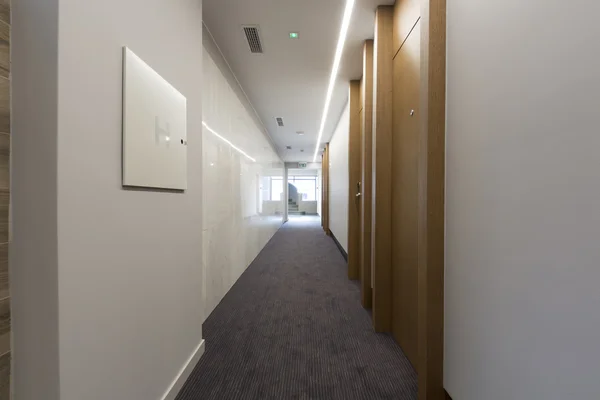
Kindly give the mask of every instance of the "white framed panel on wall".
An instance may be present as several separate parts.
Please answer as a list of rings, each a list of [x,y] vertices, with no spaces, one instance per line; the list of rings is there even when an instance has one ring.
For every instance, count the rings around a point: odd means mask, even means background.
[[[183,95],[129,49],[124,46],[123,54],[123,186],[127,186],[183,190],[187,189],[187,100]]]

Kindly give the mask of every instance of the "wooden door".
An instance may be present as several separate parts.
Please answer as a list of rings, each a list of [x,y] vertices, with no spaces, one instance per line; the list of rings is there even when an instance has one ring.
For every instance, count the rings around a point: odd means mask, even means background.
[[[418,23],[401,46],[393,62],[393,111],[392,214],[392,333],[415,368],[417,367],[418,347],[417,333],[418,329],[418,202],[419,120],[420,60],[420,28]]]
[[[350,114],[349,128],[348,169],[349,173],[348,194],[348,277],[353,280],[359,280],[360,252],[360,220],[361,198],[361,125],[360,113],[362,108],[361,103],[360,81],[352,80],[350,84],[349,100],[350,104],[349,110]]]
[[[330,236],[329,221],[329,144],[327,144],[324,151],[322,158],[322,217],[321,215],[322,226],[326,234]]]
[[[372,140],[373,106],[373,40],[367,40],[364,45],[363,52],[363,70],[362,87],[361,138],[362,142],[361,175],[362,188],[361,205],[361,230],[360,245],[361,253],[360,270],[361,292],[361,303],[366,308],[372,308],[372,280],[371,257],[371,235],[372,213]]]
[[[375,26],[373,82],[373,113],[372,136],[372,168],[373,178],[371,184],[372,194],[371,266],[373,273],[373,289],[372,312],[374,329],[378,332],[391,332],[392,285],[391,256],[392,251],[391,228],[392,198],[391,194],[392,180],[392,141],[393,137],[392,120],[392,78],[393,74],[392,59],[394,52],[392,41],[394,6],[379,6],[376,11]]]

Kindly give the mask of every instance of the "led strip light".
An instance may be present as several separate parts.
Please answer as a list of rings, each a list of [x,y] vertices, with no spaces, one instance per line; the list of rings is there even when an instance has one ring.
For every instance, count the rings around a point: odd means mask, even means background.
[[[317,157],[326,121],[328,114],[332,96],[336,81],[346,39],[354,6],[355,0],[347,0],[337,46],[333,65],[326,97],[323,113],[314,155],[313,162],[316,162]]]
[[[245,152],[236,146],[230,141],[224,137],[219,134],[214,130],[210,127],[203,121],[202,124],[207,130],[226,143],[232,148],[253,162],[256,162],[256,160],[250,156]]]

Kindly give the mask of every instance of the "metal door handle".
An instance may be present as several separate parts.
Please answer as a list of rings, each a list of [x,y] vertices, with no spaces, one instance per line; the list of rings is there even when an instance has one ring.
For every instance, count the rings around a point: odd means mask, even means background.
[[[361,195],[361,193],[357,193],[356,196],[356,197],[360,197]]]
[[[361,182],[359,182],[361,181],[357,182],[357,191],[356,196],[357,198],[361,196]]]

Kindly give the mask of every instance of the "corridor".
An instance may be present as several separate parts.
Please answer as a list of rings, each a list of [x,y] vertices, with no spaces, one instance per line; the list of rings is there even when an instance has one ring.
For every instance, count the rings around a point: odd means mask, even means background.
[[[347,278],[346,263],[332,239],[326,236],[320,226],[318,217],[291,218],[274,236],[235,284],[203,325],[203,333],[207,344],[205,352],[176,400],[291,399],[361,399],[416,399],[417,388],[416,375],[411,365],[390,335],[374,333],[370,315],[360,304],[359,286]]]

